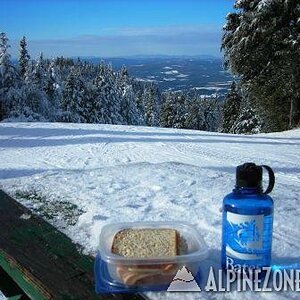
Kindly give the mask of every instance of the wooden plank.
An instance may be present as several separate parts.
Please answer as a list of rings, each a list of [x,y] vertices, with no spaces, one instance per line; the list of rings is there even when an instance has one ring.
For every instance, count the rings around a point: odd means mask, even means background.
[[[134,299],[139,300],[145,298],[138,294],[134,295],[108,294],[97,296],[94,291],[93,272],[94,259],[81,253],[81,247],[75,244],[65,235],[57,230],[43,219],[36,215],[9,196],[0,190],[0,265],[6,271],[31,299],[103,299],[107,300],[114,299]]]
[[[30,300],[30,298],[26,296],[26,295],[14,281],[8,275],[1,266],[0,269],[0,300],[1,298],[1,292],[5,295],[7,299],[11,300],[12,299],[26,300]]]

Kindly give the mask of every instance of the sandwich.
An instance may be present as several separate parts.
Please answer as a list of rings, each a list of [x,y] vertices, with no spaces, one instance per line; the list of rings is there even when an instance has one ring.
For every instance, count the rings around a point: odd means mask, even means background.
[[[153,284],[162,283],[169,283],[174,276],[178,268],[177,264],[169,263],[149,264],[149,259],[159,259],[166,258],[166,262],[169,258],[173,258],[179,254],[180,249],[180,236],[177,230],[170,228],[165,228],[155,229],[148,228],[144,229],[123,229],[115,234],[112,245],[112,253],[118,255],[128,258],[137,259],[141,259],[145,258],[145,264],[120,264],[116,266],[116,272],[119,278],[124,284],[129,285]]]

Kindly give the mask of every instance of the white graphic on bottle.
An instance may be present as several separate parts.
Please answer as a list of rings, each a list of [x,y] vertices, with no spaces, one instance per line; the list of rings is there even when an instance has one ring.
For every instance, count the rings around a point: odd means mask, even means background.
[[[262,259],[261,255],[255,254],[256,250],[262,250],[263,244],[263,235],[264,215],[244,215],[227,212],[227,222],[228,226],[227,228],[230,232],[228,240],[226,246],[226,254],[231,257],[239,259],[249,260],[253,260]]]

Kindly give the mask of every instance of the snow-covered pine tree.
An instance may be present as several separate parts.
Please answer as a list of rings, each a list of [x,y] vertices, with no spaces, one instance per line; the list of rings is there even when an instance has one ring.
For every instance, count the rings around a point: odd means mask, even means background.
[[[24,35],[20,41],[20,47],[19,64],[19,68],[20,76],[23,77],[25,76],[26,71],[28,67],[29,59],[30,61],[30,56],[27,49],[27,44],[25,36]]]
[[[120,81],[121,84],[126,83],[128,83],[129,77],[129,75],[127,67],[124,65],[123,64],[120,70],[117,75],[117,80]]]
[[[13,120],[25,122],[25,121],[29,122],[38,121],[46,121],[47,119],[43,116],[47,114],[45,109],[41,110],[41,105],[42,101],[39,98],[38,91],[33,92],[32,88],[24,84],[16,88],[14,86],[8,90],[7,96],[11,105],[7,117],[9,121]],[[35,104],[38,106],[33,106]]]
[[[86,93],[85,86],[81,77],[81,74],[73,67],[65,83],[62,100],[61,105],[61,113],[58,117],[59,120],[65,122],[71,122],[76,123],[85,121],[82,116],[84,109],[83,107],[85,102],[85,95]]]
[[[238,118],[236,119],[229,132],[239,134],[253,134],[260,133],[261,131],[262,125],[262,121],[261,120],[254,110],[249,106],[245,106],[241,108]]]
[[[31,118],[29,119],[34,119],[33,115],[37,116],[39,116],[38,121],[43,116],[44,120],[48,120],[49,118],[50,109],[48,99],[44,91],[40,90],[38,86],[33,84],[33,85],[27,83],[23,88],[24,90],[25,88],[24,95],[26,95],[25,103],[26,105],[24,106],[27,112],[27,116],[29,117],[29,113],[31,110],[32,114]]]
[[[49,101],[46,93],[47,81],[47,76],[46,63],[41,53],[37,61],[30,61],[26,69],[25,76],[25,82],[26,96],[27,94],[26,100],[26,104],[29,110],[31,110],[34,114],[38,114],[42,116],[47,120],[49,120],[51,112],[51,106],[49,105]]]
[[[47,70],[47,74],[45,90],[49,100],[54,107],[55,105],[54,97],[55,93],[55,92],[60,86],[57,82],[57,74],[55,64],[53,60],[52,60],[48,69]]]
[[[12,105],[10,102],[9,91],[10,89],[15,88],[19,85],[19,80],[18,75],[15,69],[12,65],[9,52],[10,45],[9,45],[7,36],[3,31],[0,34],[0,121],[8,115],[9,110]]]
[[[8,88],[17,84],[18,75],[16,71],[11,62],[11,57],[8,51],[10,47],[8,43],[9,40],[4,32],[0,33],[0,89],[3,88]]]
[[[200,100],[201,110],[203,114],[203,121],[204,125],[203,130],[207,131],[211,131],[213,132],[217,131],[220,125],[221,115],[221,109],[220,100],[217,95],[213,95],[209,97],[206,97]]]
[[[105,79],[105,84],[103,88],[104,95],[106,95],[108,106],[108,111],[109,111],[108,115],[110,115],[111,124],[122,124],[124,121],[121,114],[121,110],[122,94],[121,95],[118,88],[116,75],[113,71],[112,65],[108,63],[107,67],[107,71],[104,77]]]
[[[5,33],[1,33],[0,36],[0,120],[6,117],[9,118],[18,118],[23,115],[22,120],[26,120],[28,116],[31,121],[30,114],[24,117],[25,108],[29,113],[30,109],[26,109],[27,105],[26,103],[27,99],[27,91],[16,70],[12,65],[10,58],[8,40]]]
[[[171,92],[169,91],[162,94],[162,106],[160,118],[160,125],[164,127],[186,128],[193,129],[211,131],[217,131],[220,125],[221,113],[221,107],[219,97],[210,97],[204,98],[200,95],[197,95],[194,91],[193,93],[177,92]]]
[[[224,30],[222,46],[225,52],[225,66],[236,75],[240,76],[242,85],[248,89],[251,103],[259,110],[259,114],[264,117],[264,130],[270,131],[287,129],[294,126],[300,122],[300,74],[299,70],[300,60],[300,37],[299,33],[300,19],[300,9],[299,0],[237,0],[234,6],[236,11],[228,14]]]
[[[185,93],[181,92],[176,92],[175,95],[175,103],[174,112],[173,127],[176,128],[184,128],[185,126],[186,121],[188,112],[187,109],[187,101]]]
[[[137,103],[132,84],[134,84],[132,80],[129,76],[127,68],[123,65],[120,70],[116,75],[115,87],[121,98],[120,109],[120,114],[122,118],[122,123],[129,125],[144,125],[143,117],[140,112],[137,106]]]
[[[146,86],[146,87],[143,94],[144,110],[144,116],[145,122],[147,126],[158,126],[159,122],[159,118],[160,102],[158,90],[154,83],[149,84],[151,85]]]
[[[168,127],[173,127],[174,121],[175,105],[174,96],[172,92],[166,92],[162,94],[162,104],[160,114],[160,126],[170,128]]]
[[[100,69],[99,73],[95,79],[94,82],[95,89],[94,92],[94,96],[92,100],[91,107],[91,119],[93,123],[100,123],[105,124],[106,122],[108,123],[112,123],[110,116],[109,107],[110,103],[108,97],[105,92],[109,90],[106,88],[107,84],[105,81],[104,75],[105,73]]]
[[[51,108],[51,114],[50,119],[52,120],[56,120],[60,108],[60,104],[62,101],[63,88],[63,84],[60,76],[59,71],[55,63],[55,60],[53,59],[50,64],[47,70],[46,71],[46,84],[44,89],[46,94],[48,98],[49,104]]]
[[[187,95],[188,99],[186,108],[187,112],[186,114],[187,114],[184,127],[189,129],[204,130],[205,128],[204,118],[203,109],[201,109],[201,105],[202,101],[200,97],[198,97],[194,90],[192,95],[191,93]]]
[[[127,84],[123,89],[121,104],[121,109],[120,113],[122,116],[124,123],[124,124],[131,125],[144,125],[144,121],[137,107],[135,97],[132,86],[132,85]]]
[[[240,108],[242,100],[241,95],[239,94],[237,86],[235,82],[233,82],[228,93],[225,98],[223,108],[223,117],[222,132],[226,133],[230,132],[231,129],[238,117],[240,112]]]
[[[98,74],[94,81],[95,90],[95,94],[91,105],[94,113],[93,116],[93,122],[99,123],[112,124],[121,124],[123,120],[120,114],[121,95],[118,93],[116,85],[116,79],[110,66],[107,66],[102,63],[100,66]]]
[[[93,106],[94,100],[97,94],[96,90],[97,90],[93,83],[89,81],[85,82],[84,83],[85,88],[84,99],[81,109],[81,114],[80,112],[83,121],[87,123],[98,123],[94,120],[96,115],[97,117],[98,113],[97,111],[93,111]]]
[[[43,55],[43,53],[40,53],[40,55],[38,59],[34,65],[32,66],[34,66],[32,70],[31,79],[32,83],[40,87],[41,90],[45,89],[46,85],[46,78],[47,80],[46,71],[46,64]]]
[[[144,92],[145,86],[145,82],[139,81],[141,80],[132,79],[132,87],[134,95],[136,107],[137,107],[139,115],[141,116],[142,121],[142,125],[145,125],[145,121],[144,117],[145,113],[143,99]]]

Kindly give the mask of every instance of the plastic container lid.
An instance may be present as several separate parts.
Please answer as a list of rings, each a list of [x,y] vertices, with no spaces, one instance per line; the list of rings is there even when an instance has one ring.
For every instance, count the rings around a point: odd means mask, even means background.
[[[151,264],[174,263],[185,264],[191,262],[199,262],[205,259],[208,254],[208,248],[205,242],[194,226],[185,223],[168,221],[170,222],[159,222],[132,222],[108,224],[103,227],[100,235],[98,248],[101,258],[101,260],[109,264],[124,264],[128,265],[133,264],[146,265]],[[124,257],[111,252],[113,240],[116,233],[124,229],[145,229],[148,228],[154,229],[165,228],[169,228],[177,230],[180,236],[180,240],[184,240],[186,247],[185,252],[173,257],[160,257],[154,258],[152,257],[144,258]]]

